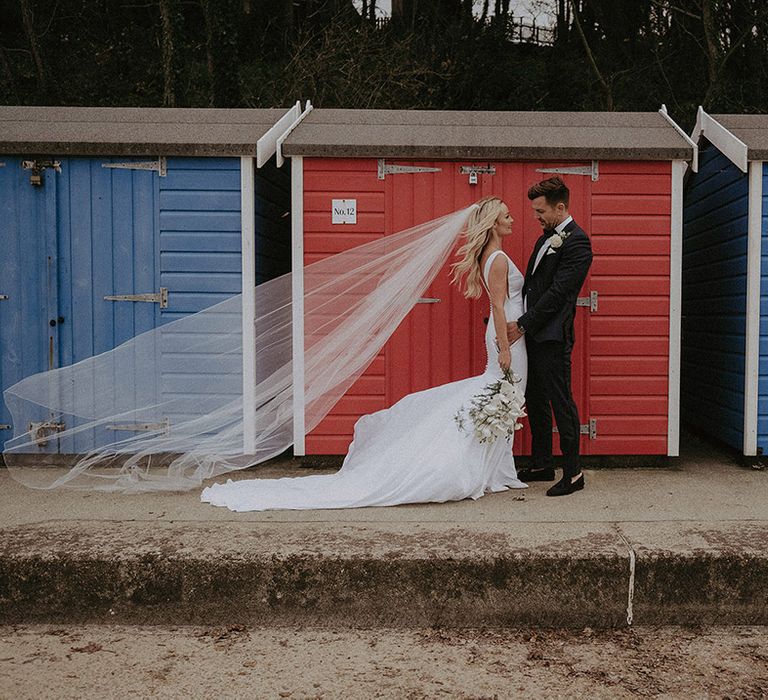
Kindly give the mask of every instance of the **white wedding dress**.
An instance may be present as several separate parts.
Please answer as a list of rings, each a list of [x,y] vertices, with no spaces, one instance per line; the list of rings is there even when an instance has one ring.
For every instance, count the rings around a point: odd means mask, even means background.
[[[455,413],[485,386],[501,377],[493,322],[490,318],[486,332],[487,365],[483,374],[408,395],[389,408],[361,417],[355,425],[353,441],[340,470],[335,474],[271,479],[228,480],[225,484],[215,484],[203,490],[200,500],[238,512],[280,509],[329,509],[477,499],[485,493],[527,487],[517,477],[510,440],[498,439],[492,443],[481,444],[471,435],[459,431],[454,420]],[[506,320],[514,320],[523,314],[523,276],[508,257],[508,297],[505,303]],[[526,339],[522,338],[512,346],[512,369],[525,385],[527,377]],[[496,251],[487,259],[483,273],[486,282],[492,259],[504,252]]]

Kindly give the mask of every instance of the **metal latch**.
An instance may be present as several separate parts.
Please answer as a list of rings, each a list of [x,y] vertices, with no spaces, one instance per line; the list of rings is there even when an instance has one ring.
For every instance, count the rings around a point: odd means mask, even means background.
[[[103,163],[102,168],[142,170],[149,170],[158,172],[159,176],[164,177],[167,173],[167,162],[165,157],[160,157],[155,161],[145,161],[110,163]]]
[[[116,431],[145,432],[157,432],[167,436],[170,432],[170,422],[167,417],[158,423],[138,423],[116,424],[107,425],[105,429]]]
[[[42,160],[24,160],[22,163],[22,168],[26,170],[31,170],[30,183],[35,186],[42,186],[43,182],[42,173],[44,169],[52,169],[57,172],[61,173],[61,165],[60,161]]]
[[[460,174],[465,175],[469,175],[469,185],[476,185],[478,182],[478,174],[482,174],[495,175],[496,171],[495,166],[489,164],[485,166],[478,166],[474,165],[468,166],[460,166]]]
[[[168,308],[168,288],[161,287],[158,293],[131,294],[123,295],[113,295],[103,296],[104,300],[115,301],[145,302],[154,303],[159,303],[161,309]]]
[[[559,174],[567,174],[589,176],[593,182],[599,180],[599,170],[598,161],[592,161],[591,166],[579,166],[555,168],[537,168],[536,172]]]
[[[576,306],[589,307],[591,312],[597,312],[598,308],[598,291],[591,291],[589,297],[578,297],[576,302]]]
[[[2,294],[0,294],[0,300],[8,300],[8,295]]]
[[[442,299],[438,298],[426,297],[423,297],[419,298],[418,303],[427,304],[431,304],[440,303]]]
[[[580,434],[584,435],[588,435],[590,439],[597,439],[597,419],[590,419],[588,424],[580,424]],[[558,433],[559,431],[556,425],[553,428],[553,433]]]
[[[378,159],[378,179],[383,180],[387,174],[393,174],[418,173],[435,172],[442,172],[441,168],[418,166],[392,165],[386,163],[385,159]]]
[[[12,426],[9,424],[0,424],[0,430],[6,430],[11,429]]]
[[[31,422],[29,425],[29,430],[36,445],[43,447],[48,445],[50,433],[60,432],[65,429],[65,424],[59,422],[49,421],[43,422]]]

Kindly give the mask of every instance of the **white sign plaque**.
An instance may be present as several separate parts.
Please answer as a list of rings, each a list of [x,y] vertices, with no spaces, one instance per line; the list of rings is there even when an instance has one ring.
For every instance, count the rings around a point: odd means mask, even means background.
[[[357,224],[357,203],[356,199],[332,199],[332,224]]]

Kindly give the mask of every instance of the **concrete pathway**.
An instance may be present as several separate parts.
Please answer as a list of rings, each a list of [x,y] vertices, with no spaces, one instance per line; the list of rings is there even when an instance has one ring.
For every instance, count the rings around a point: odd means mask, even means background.
[[[230,622],[364,626],[620,626],[629,624],[766,624],[768,612],[768,472],[741,467],[731,454],[690,438],[685,456],[674,469],[586,470],[587,489],[566,498],[545,498],[546,484],[533,484],[528,490],[489,495],[477,501],[348,510],[234,514],[199,502],[199,493],[122,496],[69,491],[43,492],[26,489],[0,470],[0,623],[43,621],[224,624]],[[240,475],[236,478],[271,477],[309,473],[283,461]]]

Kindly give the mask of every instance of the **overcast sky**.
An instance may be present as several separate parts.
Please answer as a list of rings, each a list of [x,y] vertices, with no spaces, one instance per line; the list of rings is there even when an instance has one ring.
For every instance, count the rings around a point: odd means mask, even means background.
[[[544,25],[553,23],[553,15],[547,11],[547,7],[552,7],[552,0],[513,0],[510,4],[510,8],[515,16],[535,18],[538,24]],[[377,13],[380,15],[390,15],[391,11],[391,0],[377,0]],[[479,14],[482,9],[483,0],[475,0],[475,11]],[[354,0],[359,9],[362,5],[362,0]],[[490,0],[489,5],[492,12],[493,10],[494,0]]]

